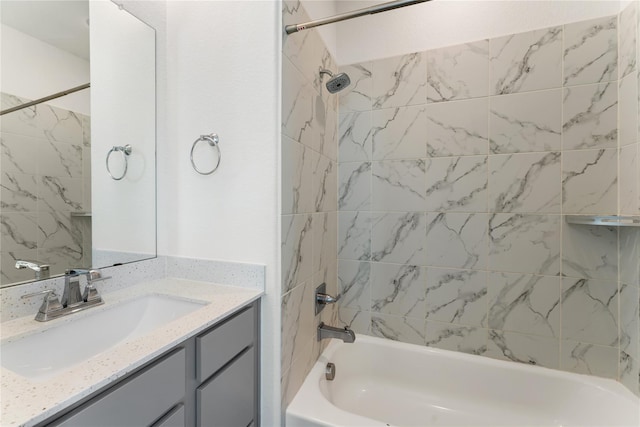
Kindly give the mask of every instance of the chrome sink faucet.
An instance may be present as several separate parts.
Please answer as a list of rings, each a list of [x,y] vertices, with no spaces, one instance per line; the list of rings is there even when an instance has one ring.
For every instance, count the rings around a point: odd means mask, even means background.
[[[105,304],[94,285],[95,282],[108,279],[110,277],[102,277],[100,270],[82,269],[71,269],[66,271],[65,276],[65,282],[62,299],[58,300],[54,290],[49,289],[42,291],[24,295],[20,298],[27,298],[38,295],[45,294],[44,300],[34,320],[45,322],[63,316],[81,311],[94,306]],[[80,291],[80,278],[83,274],[87,276],[87,284],[82,294]]]
[[[343,342],[348,343],[352,343],[355,341],[356,337],[355,333],[347,327],[341,328],[332,327],[324,324],[324,322],[321,322],[317,329],[317,340],[320,341],[326,338],[335,338],[343,340]]]

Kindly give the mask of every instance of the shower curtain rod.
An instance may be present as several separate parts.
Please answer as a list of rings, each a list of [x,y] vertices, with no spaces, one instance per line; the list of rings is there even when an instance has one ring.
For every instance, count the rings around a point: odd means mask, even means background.
[[[6,114],[26,108],[37,104],[55,99],[78,91],[86,89],[90,87],[90,82],[64,91],[63,91],[32,101],[13,107],[0,111],[0,116]]]
[[[395,9],[420,3],[423,3],[432,0],[397,0],[349,12],[322,19],[311,21],[305,23],[289,25],[285,26],[285,31],[288,35],[293,33],[312,28],[358,17],[368,15],[384,12]]]

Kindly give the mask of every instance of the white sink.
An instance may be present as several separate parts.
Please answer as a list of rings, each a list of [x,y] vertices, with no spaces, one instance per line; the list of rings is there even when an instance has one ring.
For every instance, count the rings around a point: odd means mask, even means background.
[[[2,366],[22,376],[37,380],[44,380],[126,341],[140,337],[167,323],[203,307],[207,303],[186,300],[164,295],[146,295],[105,309],[101,307],[94,308],[97,312],[82,316],[70,315],[66,317],[69,321],[46,330],[3,343],[0,350]]]

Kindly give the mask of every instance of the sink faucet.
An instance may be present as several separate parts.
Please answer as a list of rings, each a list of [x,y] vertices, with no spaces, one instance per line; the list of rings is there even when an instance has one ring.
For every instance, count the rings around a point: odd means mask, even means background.
[[[343,340],[343,342],[348,343],[352,343],[355,341],[356,337],[355,333],[347,327],[341,328],[332,327],[324,324],[324,322],[321,322],[317,329],[317,340],[320,341],[326,338],[335,338]]]
[[[35,279],[40,279],[49,277],[50,266],[46,264],[41,263],[37,261],[21,260],[16,260],[15,267],[16,269],[20,269],[29,268],[35,272]]]

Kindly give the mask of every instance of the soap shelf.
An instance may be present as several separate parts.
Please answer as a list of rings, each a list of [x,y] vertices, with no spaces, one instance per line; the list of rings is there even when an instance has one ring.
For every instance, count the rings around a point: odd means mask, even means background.
[[[71,212],[70,215],[72,217],[91,217],[93,213],[89,212],[79,211],[77,212]]]
[[[566,222],[570,224],[595,225],[613,227],[640,227],[640,216],[616,216],[618,215],[608,216],[582,215],[566,215]]]

